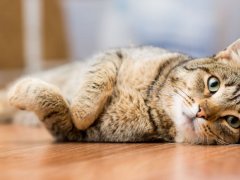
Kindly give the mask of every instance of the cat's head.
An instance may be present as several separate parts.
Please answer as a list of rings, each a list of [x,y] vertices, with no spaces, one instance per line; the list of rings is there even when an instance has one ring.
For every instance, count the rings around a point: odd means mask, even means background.
[[[215,56],[214,57],[192,60],[178,68],[169,76],[168,81],[172,88],[171,93],[171,113],[172,118],[175,122],[177,130],[177,134],[176,141],[203,144],[231,144],[240,142],[240,39],[227,48],[226,50],[222,51]]]

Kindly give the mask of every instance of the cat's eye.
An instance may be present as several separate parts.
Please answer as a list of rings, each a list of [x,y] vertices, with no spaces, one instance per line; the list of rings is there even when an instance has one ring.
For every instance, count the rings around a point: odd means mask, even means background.
[[[229,116],[225,116],[224,118],[229,125],[233,128],[237,128],[235,129],[240,128],[240,119],[237,117],[230,115]]]
[[[211,76],[208,80],[208,88],[211,93],[216,93],[220,87],[220,81],[215,76]]]

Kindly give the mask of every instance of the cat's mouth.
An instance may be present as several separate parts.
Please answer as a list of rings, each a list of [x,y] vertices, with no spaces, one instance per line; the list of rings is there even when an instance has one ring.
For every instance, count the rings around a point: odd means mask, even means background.
[[[194,110],[196,111],[193,111],[194,112],[189,114],[184,112],[183,113],[184,120],[183,121],[185,125],[186,126],[187,126],[193,130],[194,132],[195,130],[195,123],[194,123],[198,117],[197,116],[197,114],[198,110]],[[205,118],[200,118],[202,119],[203,119]],[[196,115],[195,113],[196,112]]]
[[[195,104],[191,107],[191,108],[190,112],[192,113],[187,113],[183,112],[183,114],[187,120],[187,122],[191,124],[193,127],[194,128],[195,123],[197,120],[201,120],[206,121],[207,119],[207,114],[205,112],[199,105]]]
[[[177,143],[178,142],[192,142],[192,139],[196,139],[194,138],[198,135],[196,133],[195,123],[194,123],[196,119],[195,116],[190,116],[189,114],[182,112],[181,120],[180,118],[179,121],[174,121],[176,122],[177,130],[178,133],[175,139]]]

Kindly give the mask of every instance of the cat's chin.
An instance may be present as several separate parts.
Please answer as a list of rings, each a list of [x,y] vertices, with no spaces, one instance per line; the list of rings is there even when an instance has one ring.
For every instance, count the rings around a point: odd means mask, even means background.
[[[181,143],[185,143],[183,142],[195,144],[197,141],[198,137],[197,132],[195,126],[195,122],[197,119],[194,114],[195,113],[190,114],[184,113],[186,112],[181,111],[181,113],[175,113],[178,115],[174,117],[173,120],[175,122],[177,134],[175,138],[175,141]],[[196,111],[197,113],[197,110]]]
[[[183,142],[190,143],[195,143],[197,136],[197,132],[196,134],[195,129],[194,122],[196,120],[185,115],[181,118],[181,123],[177,124],[176,128],[177,132],[177,134],[175,138],[175,141],[179,143],[185,143]]]
[[[179,143],[183,143],[198,144],[213,144],[215,143],[214,139],[210,138],[211,137],[205,138],[204,137],[204,136],[200,128],[199,129],[200,124],[204,124],[204,121],[207,121],[203,118],[190,118],[186,116],[182,119],[182,124],[178,124],[178,126],[176,126],[177,130],[177,134],[175,138],[175,141]]]

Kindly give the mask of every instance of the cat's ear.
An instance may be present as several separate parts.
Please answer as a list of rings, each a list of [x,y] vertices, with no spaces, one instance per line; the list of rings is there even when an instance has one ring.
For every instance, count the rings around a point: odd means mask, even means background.
[[[222,60],[226,62],[232,62],[239,63],[240,65],[240,39],[239,39],[230,45],[224,50],[219,52],[215,57],[220,60]]]

